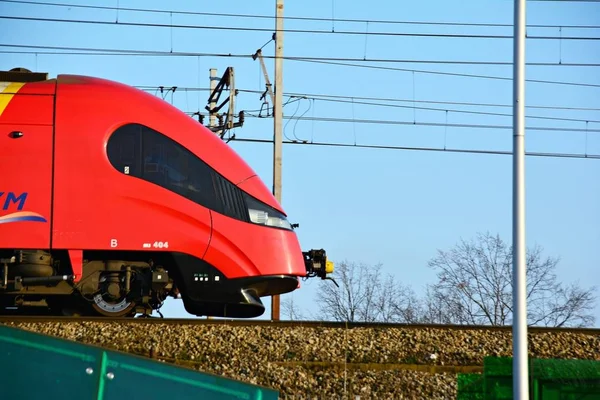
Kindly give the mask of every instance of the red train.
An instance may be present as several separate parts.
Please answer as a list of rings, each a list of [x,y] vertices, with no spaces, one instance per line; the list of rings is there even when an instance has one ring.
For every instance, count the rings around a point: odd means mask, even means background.
[[[334,269],[323,250],[301,251],[297,237],[282,208],[258,176],[227,144],[197,121],[155,96],[122,84],[98,78],[61,74],[55,79],[47,79],[47,74],[15,69],[0,72],[0,312],[26,312],[30,310],[64,314],[118,316],[148,315],[159,308],[168,296],[181,297],[187,312],[194,315],[245,318],[260,316],[265,311],[260,297],[287,293],[299,287],[299,277],[325,276]]]

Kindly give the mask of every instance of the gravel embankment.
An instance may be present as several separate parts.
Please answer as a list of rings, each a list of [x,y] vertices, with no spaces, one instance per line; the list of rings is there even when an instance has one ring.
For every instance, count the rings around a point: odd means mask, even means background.
[[[70,322],[66,323],[10,323],[12,326],[112,349],[148,356],[152,348],[156,357],[171,362],[175,359],[187,366],[228,377],[275,388],[280,391],[281,398],[324,399],[344,398],[377,399],[452,399],[456,397],[456,374],[448,372],[432,373],[399,368],[390,368],[388,364],[409,364],[451,366],[481,366],[485,356],[511,356],[511,332],[442,330],[438,329],[385,329],[365,328],[343,329],[298,327],[290,328],[262,327],[238,327],[222,325],[199,325],[135,324],[119,325],[115,323]],[[600,360],[600,335],[591,335],[567,333],[530,333],[530,355],[537,358],[570,358]]]

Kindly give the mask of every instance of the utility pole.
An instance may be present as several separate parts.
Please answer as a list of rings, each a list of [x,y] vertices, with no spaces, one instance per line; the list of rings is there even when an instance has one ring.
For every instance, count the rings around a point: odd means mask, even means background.
[[[276,0],[276,21],[275,44],[275,67],[274,71],[275,77],[275,101],[273,106],[274,122],[274,139],[273,162],[273,194],[277,201],[281,203],[281,191],[282,185],[281,181],[282,169],[282,125],[283,113],[282,106],[283,84],[282,74],[283,64],[283,20],[284,4],[283,0]],[[280,295],[272,296],[271,320],[280,320]]]
[[[513,250],[513,326],[512,330],[513,338],[513,399],[518,400],[529,400],[529,385],[527,329],[526,272],[525,211],[525,147],[525,49],[526,19],[526,0],[514,0],[514,50],[513,91],[514,95],[513,104]]]
[[[212,95],[216,87],[219,80],[217,77],[217,68],[210,68],[210,91]],[[209,117],[209,128],[216,128],[216,116],[214,112],[210,112]],[[209,105],[210,109],[213,110],[216,106],[216,100],[212,100]],[[218,131],[213,133],[218,134]]]

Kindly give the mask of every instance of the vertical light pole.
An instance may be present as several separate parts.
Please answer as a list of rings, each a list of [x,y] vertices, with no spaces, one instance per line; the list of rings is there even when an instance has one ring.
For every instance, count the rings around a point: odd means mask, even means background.
[[[275,45],[275,67],[274,71],[275,77],[275,85],[274,87],[275,101],[273,109],[274,117],[274,139],[273,162],[273,193],[277,201],[281,203],[282,173],[282,121],[283,115],[282,106],[283,84],[282,72],[283,66],[283,18],[284,4],[283,0],[276,0],[276,22]],[[280,320],[280,299],[279,295],[272,296],[271,320]]]
[[[525,109],[525,47],[526,17],[526,0],[514,0],[514,28],[513,115],[513,326],[512,330],[513,338],[513,399],[518,400],[529,400],[528,367],[527,318],[526,289],[526,252],[525,229]]]

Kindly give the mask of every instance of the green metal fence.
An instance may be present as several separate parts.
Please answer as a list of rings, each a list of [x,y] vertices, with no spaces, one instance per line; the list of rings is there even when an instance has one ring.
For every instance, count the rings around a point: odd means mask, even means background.
[[[0,325],[0,399],[41,399],[45,400],[56,399],[98,400],[127,399],[196,399],[208,399],[223,400],[227,399],[276,400],[279,396],[279,391],[185,368],[119,352]]]
[[[588,360],[542,359],[531,359],[529,363],[529,383],[531,400],[600,400],[600,361]],[[484,374],[458,374],[457,378],[458,392],[457,400],[512,400],[512,357],[489,357],[484,359]]]

